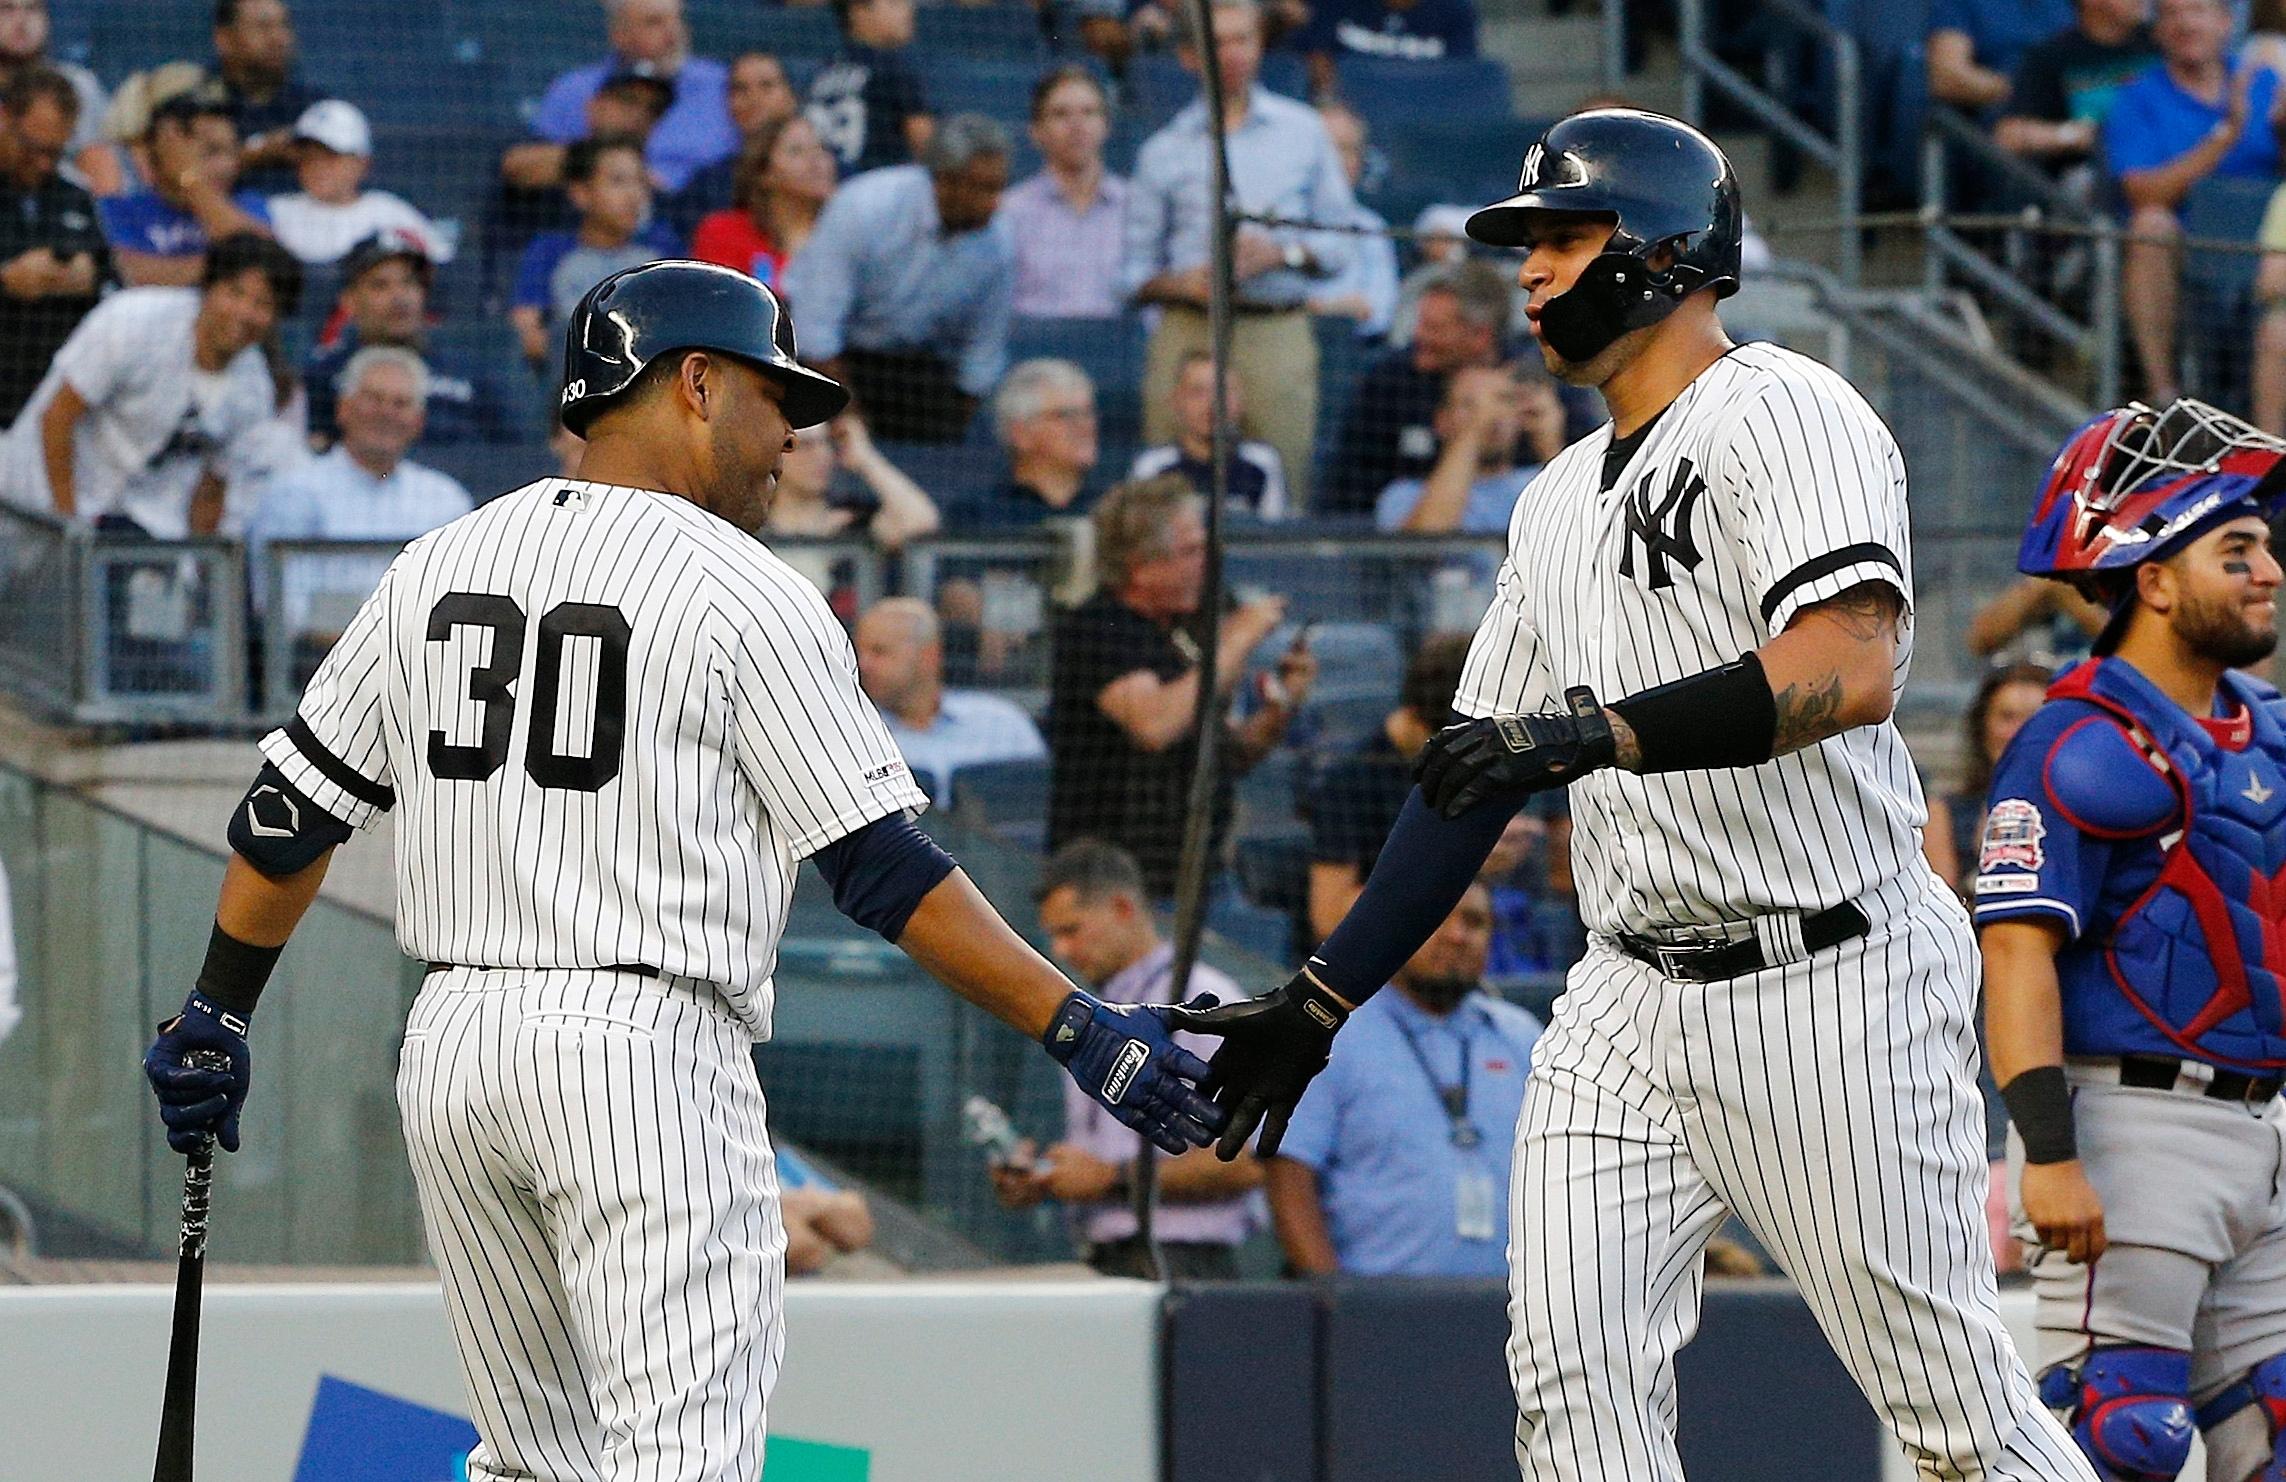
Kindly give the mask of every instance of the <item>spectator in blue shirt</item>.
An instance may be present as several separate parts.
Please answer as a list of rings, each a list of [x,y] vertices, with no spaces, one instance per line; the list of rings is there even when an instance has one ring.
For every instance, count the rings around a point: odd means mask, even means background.
[[[1475,57],[1478,49],[1478,15],[1472,0],[1314,0],[1309,23],[1293,38],[1293,46],[1306,55],[1313,94],[1325,94],[1336,87],[1338,59],[1350,55],[1405,61],[1434,61]]]
[[[1007,363],[1013,257],[992,221],[1008,179],[1010,139],[1002,125],[979,114],[960,114],[948,119],[925,148],[922,163],[868,172],[844,184],[827,205],[803,251],[784,272],[785,291],[798,312],[804,354],[850,387],[875,435],[899,441],[952,442],[961,440],[977,407],[995,388]]]
[[[672,88],[672,100],[645,143],[644,157],[658,190],[679,192],[698,171],[732,156],[739,142],[728,107],[728,70],[721,61],[690,55],[689,35],[680,0],[605,0],[611,56],[557,77],[544,94],[531,121],[537,143],[555,146],[552,150],[519,145],[502,167],[511,184],[540,189],[554,183],[564,170],[563,148],[590,135],[589,102],[609,79],[630,74],[658,79]]]
[[[1278,1155],[1263,1161],[1272,1215],[1291,1270],[1307,1275],[1505,1276],[1511,1144],[1522,1104],[1531,1051],[1543,1027],[1534,1016],[1483,991],[1481,984],[1493,922],[1489,892],[1473,884],[1444,923],[1387,986],[1354,1012],[1331,1057],[1298,1103]]]
[[[1934,0],[1926,43],[1926,63],[1929,91],[1934,98],[1981,115],[2009,98],[2011,76],[2027,48],[2074,25],[2072,0]]]
[[[575,230],[543,232],[527,246],[517,272],[509,314],[527,360],[537,368],[550,362],[554,335],[589,288],[615,271],[677,254],[680,245],[665,225],[649,220],[651,193],[640,146],[630,137],[619,136],[580,140],[570,149],[565,166],[569,197],[580,222]]]
[[[1158,443],[1173,437],[1170,393],[1184,355],[1207,344],[1209,209],[1207,110],[1203,98],[1187,107],[1142,146],[1130,185],[1125,226],[1124,279],[1133,301],[1161,309],[1147,349],[1144,388],[1145,438]],[[1348,233],[1245,225],[1237,230],[1232,250],[1238,313],[1232,335],[1232,372],[1245,385],[1247,418],[1243,431],[1275,446],[1302,502],[1315,438],[1318,395],[1318,348],[1307,305],[1316,285],[1347,267],[1354,249]],[[1346,225],[1355,218],[1356,201],[1324,123],[1308,105],[1274,95],[1256,83],[1263,53],[1263,15],[1256,0],[1212,0],[1209,21],[1221,79],[1231,192],[1243,212],[1292,220]],[[1183,65],[1198,71],[1199,49],[1186,24]]]
[[[209,83],[168,99],[153,108],[142,139],[149,164],[149,187],[98,201],[98,214],[121,278],[128,286],[192,286],[200,282],[209,242],[247,231],[269,236],[267,203],[257,194],[237,187],[241,164],[238,133],[218,89]]]
[[[2286,99],[2275,71],[2244,63],[2231,49],[2233,20],[2224,0],[2160,0],[2154,35],[2162,59],[2119,90],[2102,125],[2103,146],[2129,208],[2130,241],[2123,258],[2123,309],[2144,376],[2144,401],[2164,406],[2179,394],[2176,352],[2182,202],[2192,189],[2207,179],[2275,180],[2281,171],[2280,129],[2286,121]]]
[[[805,110],[846,173],[869,171],[919,158],[935,127],[918,72],[906,54],[915,36],[915,0],[832,0],[844,33],[844,46],[812,82]]]

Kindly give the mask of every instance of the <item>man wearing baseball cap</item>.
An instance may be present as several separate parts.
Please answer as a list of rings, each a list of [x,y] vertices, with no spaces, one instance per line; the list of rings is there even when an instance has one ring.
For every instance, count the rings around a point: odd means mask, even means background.
[[[406,348],[420,355],[428,368],[425,425],[419,447],[515,440],[505,396],[498,382],[476,358],[433,343],[429,309],[435,266],[417,237],[387,229],[361,240],[341,258],[342,282],[336,313],[341,328],[333,339],[316,347],[303,365],[312,441],[327,446],[339,436],[336,415],[338,379],[352,356],[362,348],[379,345]]]
[[[278,240],[306,264],[328,264],[340,260],[354,245],[381,231],[396,231],[417,240],[432,263],[450,259],[450,249],[435,224],[416,208],[391,192],[362,188],[372,161],[372,132],[364,113],[344,99],[320,99],[302,112],[293,126],[294,163],[300,190],[270,200],[270,218]]]

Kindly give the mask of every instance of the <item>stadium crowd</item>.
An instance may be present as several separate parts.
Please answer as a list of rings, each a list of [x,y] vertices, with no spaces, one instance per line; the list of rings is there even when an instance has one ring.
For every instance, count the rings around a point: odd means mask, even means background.
[[[1201,694],[1198,642],[1215,389],[1207,342],[1209,220],[1198,44],[1217,55],[1235,194],[1252,219],[1238,230],[1227,515],[1239,530],[1493,538],[1537,468],[1602,418],[1600,405],[1551,382],[1523,337],[1509,265],[1471,254],[1463,206],[1505,190],[1522,139],[1498,65],[1479,59],[1472,0],[1214,0],[1206,38],[1159,0],[918,7],[910,0],[685,12],[682,0],[612,0],[565,9],[587,59],[546,76],[478,67],[494,108],[419,116],[348,67],[304,66],[286,0],[217,0],[209,52],[115,69],[82,35],[59,57],[44,0],[0,1],[0,501],[126,539],[229,536],[251,550],[249,595],[304,677],[380,571],[371,555],[319,555],[268,581],[261,552],[280,540],[407,541],[575,453],[549,412],[561,324],[587,289],[619,268],[684,254],[769,282],[791,302],[805,357],[854,388],[854,409],[788,454],[767,532],[851,624],[864,683],[937,802],[1051,859],[1040,895],[1043,928],[1100,987],[1139,994],[1165,953],[1151,916],[1173,894],[1192,750],[1201,725],[1224,727],[1210,919],[1229,936],[1281,961],[1316,942],[1357,895],[1429,734],[1448,721],[1472,607],[1433,599],[1484,585],[1491,542],[1430,550],[1343,601],[1378,611],[1319,619],[1322,575],[1296,562],[1250,573],[1222,621],[1222,694]],[[2128,324],[2151,396],[2184,388],[2180,252],[2188,202],[2216,180],[2262,190],[2260,241],[2285,253],[2286,17],[2259,3],[2247,37],[2221,0],[2061,0],[1995,7],[1938,0],[1925,45],[1929,97],[1968,110],[2071,197],[2149,237],[2127,259]],[[1560,793],[1516,820],[1463,909],[1390,996],[1392,1036],[1481,1021],[1523,1060],[1559,973],[1582,951]],[[1267,1187],[1295,1267],[1376,1269],[1389,1181],[1347,1182],[1335,1117],[1318,1114]],[[1132,1258],[1103,1129],[1077,1126],[999,1194],[1085,1206],[1083,1241],[1109,1270]],[[1089,577],[1051,612],[1044,580],[1015,589],[988,559],[934,558],[926,586],[906,556],[932,541],[1019,545],[1050,532]],[[2286,254],[2249,283],[2252,402],[2265,427],[2286,427]],[[2019,591],[1979,619],[1980,650],[2054,654],[2080,625]],[[2037,669],[1997,668],[1970,721],[1971,772],[1989,762]],[[1930,829],[1931,863],[1955,881],[1980,827],[1973,776]],[[1467,93],[1492,78],[1499,114],[1466,139],[1407,101]],[[1230,1205],[1264,1177],[1199,1184],[1198,1243],[1228,1246]],[[885,561],[887,594],[852,575],[851,545]],[[1461,1271],[1499,1245],[1490,1230],[1443,1254]]]

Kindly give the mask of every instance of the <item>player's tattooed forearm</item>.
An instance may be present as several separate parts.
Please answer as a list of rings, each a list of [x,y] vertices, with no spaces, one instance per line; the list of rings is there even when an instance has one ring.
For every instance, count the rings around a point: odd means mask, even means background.
[[[1814,604],[1814,610],[1826,615],[1850,637],[1863,642],[1894,637],[1901,613],[1901,603],[1895,589],[1885,582],[1869,581],[1852,587],[1821,603]]]
[[[1606,708],[1604,714],[1612,729],[1615,748],[1614,764],[1623,770],[1636,771],[1641,769],[1642,756],[1640,743],[1631,725],[1616,712]]]
[[[1814,680],[1790,684],[1775,694],[1776,723],[1774,755],[1785,755],[1839,733],[1844,728],[1841,722],[1843,687],[1839,674],[1828,674]]]

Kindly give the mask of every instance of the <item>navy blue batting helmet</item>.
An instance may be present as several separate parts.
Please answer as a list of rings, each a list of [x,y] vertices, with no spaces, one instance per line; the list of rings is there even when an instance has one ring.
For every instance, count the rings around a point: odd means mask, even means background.
[[[581,301],[566,323],[560,417],[567,430],[584,436],[591,422],[625,393],[649,363],[670,352],[698,350],[730,355],[747,363],[782,387],[784,412],[791,427],[800,428],[827,421],[847,407],[850,394],[838,383],[799,364],[790,314],[770,288],[736,269],[696,261],[668,259],[621,270],[600,281]]]
[[[1542,305],[1539,326],[1546,343],[1568,361],[1589,360],[1622,334],[1657,322],[1693,293],[1708,288],[1725,297],[1738,288],[1744,228],[1737,179],[1724,153],[1703,134],[1679,120],[1635,109],[1611,108],[1579,112],[1556,123],[1526,152],[1516,195],[1474,212],[1466,226],[1471,238],[1495,246],[1529,246],[1532,213],[1546,211],[1594,214],[1614,220],[1610,243],[1570,289]],[[1674,255],[1666,269],[1653,271],[1647,259],[1663,246]]]

